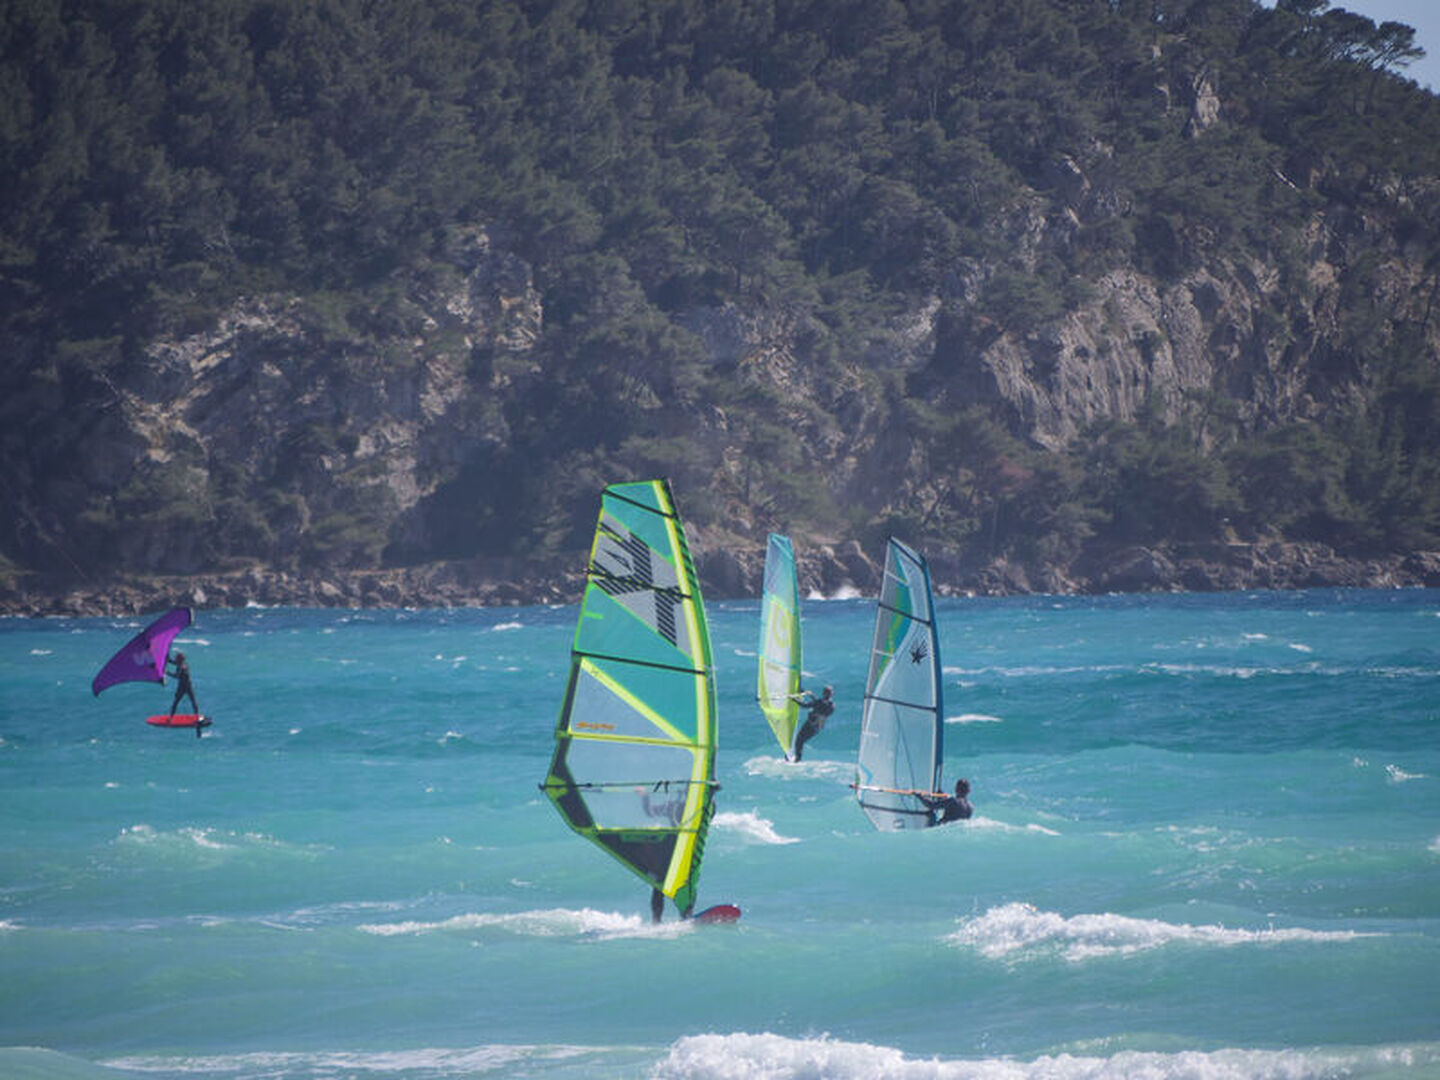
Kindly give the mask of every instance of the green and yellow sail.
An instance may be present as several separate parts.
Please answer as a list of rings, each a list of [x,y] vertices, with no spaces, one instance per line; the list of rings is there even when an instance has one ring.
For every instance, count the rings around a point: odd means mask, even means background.
[[[543,789],[570,826],[673,901],[685,915],[693,907],[707,829],[713,812],[716,715],[712,654],[699,586],[668,483],[659,480],[608,485],[604,490],[573,647],[568,685],[556,727],[554,756]]]
[[[793,697],[800,691],[802,651],[798,584],[793,550],[789,537],[771,533],[768,540],[762,593],[757,695],[759,706],[787,758],[792,755],[798,723],[799,707]]]

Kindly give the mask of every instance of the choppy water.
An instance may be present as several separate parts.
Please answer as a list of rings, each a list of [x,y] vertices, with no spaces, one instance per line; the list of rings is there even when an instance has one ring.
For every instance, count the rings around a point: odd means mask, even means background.
[[[849,792],[872,610],[865,600],[806,602],[806,669],[835,686],[840,709],[799,766],[785,765],[753,703],[757,603],[710,604],[721,700],[720,809],[706,854],[700,903],[739,902],[746,914],[736,927],[650,926],[645,887],[568,830],[540,794],[576,608],[439,612],[205,611],[182,637],[202,707],[217,721],[205,738],[146,727],[143,716],[168,707],[170,689],[130,684],[92,699],[88,680],[142,619],[0,620],[0,1048],[0,1076],[425,1079],[487,1077],[833,1078],[1366,1077],[1440,1074],[1440,594],[1408,591],[942,601],[940,611],[947,698],[947,778],[969,776],[977,815],[970,823],[912,834],[875,833]]]

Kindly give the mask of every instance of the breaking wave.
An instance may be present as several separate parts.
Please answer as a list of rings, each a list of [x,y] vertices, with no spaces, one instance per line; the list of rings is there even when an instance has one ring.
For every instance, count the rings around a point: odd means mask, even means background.
[[[958,930],[944,939],[950,944],[974,949],[990,959],[1004,959],[1059,955],[1071,961],[1135,953],[1174,944],[1228,947],[1299,942],[1343,942],[1377,935],[1352,931],[1316,931],[1300,928],[1241,929],[1215,925],[1178,924],[1106,913],[1068,916],[1042,911],[1026,903],[1009,903],[964,922]]]

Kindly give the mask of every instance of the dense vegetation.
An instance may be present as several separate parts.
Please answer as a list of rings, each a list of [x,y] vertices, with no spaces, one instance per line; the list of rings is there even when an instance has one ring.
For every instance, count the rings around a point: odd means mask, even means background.
[[[1429,306],[1386,291],[1380,264],[1392,255],[1424,267],[1424,287],[1440,296],[1440,102],[1396,74],[1417,53],[1411,32],[1308,0],[1022,0],[416,0],[11,0],[0,8],[0,320],[4,348],[0,497],[9,509],[0,551],[19,564],[87,567],[155,558],[115,543],[120,519],[158,529],[205,523],[191,566],[236,556],[350,562],[569,547],[590,524],[595,488],[609,479],[661,471],[675,480],[691,518],[870,538],[891,527],[918,541],[1031,560],[1069,559],[1090,538],[1139,543],[1272,533],[1362,552],[1440,545],[1440,389]],[[285,526],[305,488],[304,457],[346,446],[343,426],[295,431],[288,472],[245,478],[211,463],[201,491],[156,474],[95,484],[54,435],[56,413],[102,412],[115,387],[144,381],[144,344],[208,326],[239,296],[295,295],[333,337],[372,346],[424,332],[407,282],[454,273],[454,247],[478,225],[528,264],[545,309],[544,332],[524,361],[481,346],[467,360],[505,432],[441,475],[407,546],[382,494],[314,516],[302,536]],[[1167,281],[1223,258],[1274,267],[1282,286],[1256,337],[1335,390],[1321,416],[1253,416],[1222,386],[1177,416],[1159,409],[1091,426],[1067,448],[1036,446],[1013,416],[966,399],[954,358],[999,333],[1040,330],[1084,302],[1099,275],[1126,266]],[[687,318],[728,305],[780,314],[794,328],[797,363],[785,376],[707,357]],[[1343,210],[1376,236],[1346,255],[1346,283],[1325,335],[1305,325],[1307,228]],[[1100,190],[1069,243],[1016,250],[1025,205],[1056,211],[1069,160]],[[928,296],[946,297],[933,359],[910,370],[879,362],[896,322]],[[1227,122],[1197,136],[1187,95],[1203,80],[1222,94]],[[884,476],[838,467],[862,433],[892,466]]]

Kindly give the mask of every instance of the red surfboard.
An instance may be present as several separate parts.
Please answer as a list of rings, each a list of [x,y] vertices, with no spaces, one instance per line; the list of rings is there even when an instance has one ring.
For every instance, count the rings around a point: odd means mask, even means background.
[[[736,922],[741,916],[741,908],[731,904],[719,904],[708,908],[693,916],[695,922],[707,924],[724,924]]]
[[[212,721],[208,716],[197,714],[163,714],[147,717],[147,723],[155,726],[202,729],[211,725]]]

